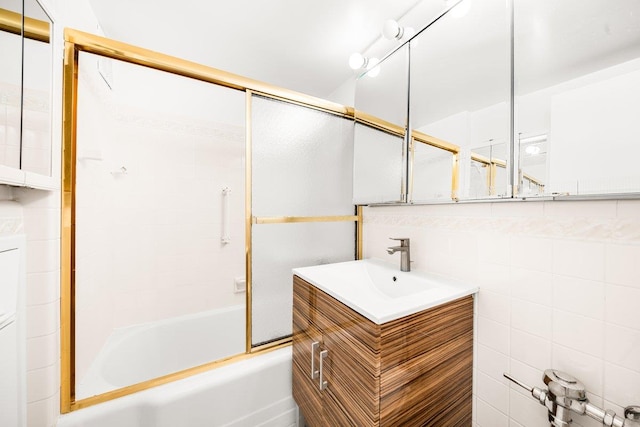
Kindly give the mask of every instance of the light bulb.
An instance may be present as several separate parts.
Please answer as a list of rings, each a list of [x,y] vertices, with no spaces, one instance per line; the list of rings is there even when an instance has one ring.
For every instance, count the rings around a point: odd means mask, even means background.
[[[539,146],[535,145],[530,145],[525,148],[525,152],[529,155],[534,156],[539,154],[541,150]]]
[[[384,22],[382,30],[382,35],[387,39],[391,40],[396,39],[398,40],[402,38],[404,32],[404,28],[399,25],[397,21],[390,19]]]
[[[351,69],[356,70],[363,68],[367,65],[367,60],[362,54],[358,53],[354,53],[350,55],[349,60],[349,65]]]

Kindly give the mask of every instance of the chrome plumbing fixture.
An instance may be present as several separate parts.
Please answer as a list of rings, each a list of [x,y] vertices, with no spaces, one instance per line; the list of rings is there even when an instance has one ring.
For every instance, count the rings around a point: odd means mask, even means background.
[[[401,271],[406,272],[410,271],[410,238],[390,238],[391,240],[395,240],[400,241],[400,246],[396,246],[388,247],[387,250],[388,254],[393,254],[396,252],[401,252]]]
[[[601,409],[588,402],[585,386],[578,380],[569,374],[553,369],[544,370],[543,381],[549,389],[543,389],[536,387],[531,387],[517,380],[506,373],[502,373],[506,378],[528,391],[542,405],[548,409],[548,418],[552,427],[567,427],[572,423],[571,412],[588,416],[600,422],[605,426],[622,427],[640,427],[640,406],[629,406],[625,408],[624,418],[616,415],[614,411]]]

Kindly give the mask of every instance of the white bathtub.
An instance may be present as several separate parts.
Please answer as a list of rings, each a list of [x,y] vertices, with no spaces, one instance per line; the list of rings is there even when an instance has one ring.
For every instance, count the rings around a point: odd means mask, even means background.
[[[291,349],[286,348],[250,358],[191,377],[71,413],[60,418],[59,426],[76,427],[124,426],[139,427],[182,426],[186,427],[207,426],[295,426],[297,408],[291,396]],[[109,338],[76,390],[77,399],[84,398],[245,352],[245,314],[244,305],[117,329]]]
[[[289,427],[297,425],[297,408],[292,397],[291,384],[291,348],[287,347],[260,355],[184,379],[70,413],[60,417],[57,427],[246,427]]]
[[[111,335],[77,386],[76,395],[79,399],[88,397],[148,380],[245,352],[245,309],[243,304],[230,307],[213,310],[117,329]]]

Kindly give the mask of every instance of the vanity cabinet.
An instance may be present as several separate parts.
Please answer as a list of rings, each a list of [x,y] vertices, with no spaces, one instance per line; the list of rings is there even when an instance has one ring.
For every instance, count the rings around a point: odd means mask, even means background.
[[[473,302],[473,296],[468,296],[382,324],[377,324],[297,276],[294,276],[293,309],[293,395],[310,427],[321,426],[471,426],[472,406]]]

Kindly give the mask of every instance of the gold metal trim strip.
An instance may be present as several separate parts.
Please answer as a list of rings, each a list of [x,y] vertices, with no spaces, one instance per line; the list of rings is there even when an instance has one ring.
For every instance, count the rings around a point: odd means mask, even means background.
[[[246,287],[245,302],[246,306],[245,311],[246,321],[245,350],[248,354],[252,348],[252,224],[252,123],[252,92],[247,89],[245,97],[245,130],[246,134],[245,149],[245,261]]]
[[[488,157],[481,155],[472,152],[470,158],[471,156],[471,159],[484,164],[489,165],[494,164],[500,167],[506,167],[506,161],[504,160],[495,158],[491,159]]]
[[[330,222],[353,221],[358,221],[359,219],[357,215],[349,215],[347,216],[329,216],[307,217],[288,216],[276,217],[253,217],[253,224],[272,224],[295,223],[318,222]]]
[[[288,342],[278,344],[248,353],[239,354],[234,356],[194,367],[139,383],[95,396],[79,400],[75,402],[71,405],[71,410],[75,410],[84,408],[110,400],[128,395],[157,386],[168,383],[202,373],[240,361],[248,359],[289,346],[291,340]]]
[[[360,205],[356,207],[357,216],[356,233],[356,259],[359,260],[363,259],[363,238],[364,234],[363,223],[363,206]]]
[[[13,34],[20,35],[22,34],[22,16],[20,13],[1,8],[0,9],[0,31],[8,32]]]
[[[392,123],[373,115],[360,110],[353,110],[353,116],[356,122],[397,136],[404,137],[405,133],[405,128],[401,126]]]
[[[63,122],[61,206],[61,281],[60,285],[61,337],[61,413],[70,412],[75,393],[75,381],[74,376],[75,356],[75,277],[73,273],[75,262],[75,179],[76,135],[77,103],[77,74],[78,56],[72,44],[66,43],[64,53],[63,98],[63,105],[62,118]]]
[[[48,22],[25,16],[24,19],[24,37],[30,39],[48,43],[50,42],[50,23]],[[19,13],[11,11],[6,9],[0,8],[0,31],[3,31],[19,35],[23,34],[23,28],[22,15]]]
[[[419,131],[414,130],[412,133],[412,138],[417,141],[428,145],[448,151],[457,155],[460,151],[460,147],[457,145],[441,139],[431,136]]]
[[[286,347],[287,345],[291,345],[292,341],[292,337],[288,336],[280,339],[269,342],[268,343],[253,347],[250,349],[249,353],[253,354],[273,350],[271,349]]]
[[[50,43],[50,23],[48,22],[25,16],[24,21],[24,37],[30,39],[40,41],[46,43]]]
[[[72,29],[65,28],[65,40],[73,44],[79,50],[161,70],[188,77],[240,90],[248,90],[262,93],[343,116],[351,116],[353,110],[342,105],[291,90],[282,88],[221,70],[146,49],[102,37]]]

